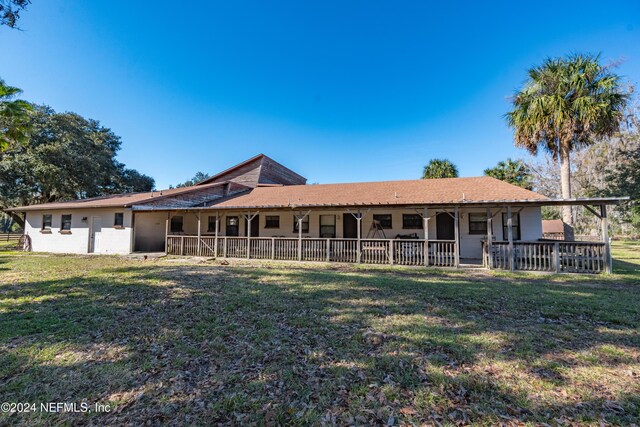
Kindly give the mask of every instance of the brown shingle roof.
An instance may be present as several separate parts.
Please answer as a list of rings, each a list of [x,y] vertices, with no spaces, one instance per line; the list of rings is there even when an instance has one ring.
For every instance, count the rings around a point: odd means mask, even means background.
[[[308,185],[295,185],[272,187],[258,187],[240,195],[227,198],[212,204],[210,208],[248,208],[322,206],[410,205],[419,204],[445,204],[496,201],[522,201],[549,200],[544,196],[490,177],[473,177],[471,178],[457,178],[330,184]],[[114,195],[73,201],[42,204],[21,207],[10,209],[15,211],[118,207],[128,207],[166,198],[169,206],[171,196],[191,192],[195,192],[224,183],[214,183],[152,192]]]
[[[446,204],[490,201],[533,200],[549,200],[545,196],[490,177],[473,177],[471,178],[455,178],[374,182],[271,187],[267,188],[261,187],[256,188],[247,193],[215,203],[212,207],[229,208],[233,207],[244,208],[254,207],[327,206],[405,205],[420,204]]]
[[[193,191],[198,191],[215,186],[223,185],[225,183],[213,183],[204,185],[176,188],[150,192],[132,193],[118,194],[77,200],[56,202],[17,207],[9,209],[11,211],[23,211],[49,209],[53,210],[64,209],[96,208],[117,207],[126,207],[168,197]]]

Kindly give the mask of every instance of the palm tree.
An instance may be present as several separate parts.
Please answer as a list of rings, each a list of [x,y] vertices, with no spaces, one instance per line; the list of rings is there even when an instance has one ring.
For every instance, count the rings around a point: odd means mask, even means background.
[[[494,168],[488,168],[484,170],[484,175],[493,177],[512,184],[528,189],[532,189],[529,169],[522,159],[513,160],[509,158],[505,161],[500,161]]]
[[[540,148],[547,151],[560,163],[562,198],[569,200],[572,196],[570,178],[571,169],[570,152],[591,144],[596,141],[613,135],[618,129],[628,97],[622,90],[619,77],[610,71],[610,67],[599,64],[599,56],[574,54],[568,57],[548,59],[541,65],[528,70],[529,79],[513,98],[513,110],[506,114],[507,123],[514,131],[514,141],[516,146],[524,148],[535,156]],[[565,225],[565,239],[573,240],[573,220],[571,206],[563,206],[563,221]]]
[[[32,109],[31,105],[25,101],[21,100],[15,100],[14,98],[21,93],[21,89],[6,85],[4,81],[0,79],[0,153],[4,152],[8,148],[14,144],[25,143],[28,139],[29,124],[28,126],[29,114]]]
[[[424,167],[422,179],[447,178],[453,178],[458,177],[458,169],[453,163],[446,159],[431,159],[428,164]]]

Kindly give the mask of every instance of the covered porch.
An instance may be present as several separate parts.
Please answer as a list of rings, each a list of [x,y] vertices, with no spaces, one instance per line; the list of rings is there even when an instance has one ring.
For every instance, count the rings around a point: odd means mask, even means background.
[[[362,263],[371,264],[391,264],[454,267],[460,265],[460,253],[457,241],[457,227],[458,209],[432,211],[431,216],[428,208],[420,209],[327,208],[302,210],[261,210],[240,212],[228,211],[197,211],[186,213],[168,212],[166,222],[166,253],[176,255],[233,258]],[[434,230],[430,239],[429,219],[434,219],[431,229],[435,226],[436,214],[446,215],[451,226],[446,232]],[[196,220],[195,224],[182,227],[186,232],[172,233],[177,227],[172,222],[176,215]],[[275,227],[262,227],[261,222],[268,224],[277,217],[280,224]],[[477,262],[481,261],[478,250]]]
[[[389,264],[459,268],[474,263],[489,269],[501,269],[514,271],[571,272],[592,273],[611,272],[610,245],[607,228],[607,205],[618,201],[605,199],[583,199],[570,201],[545,201],[546,205],[572,204],[585,206],[599,218],[601,223],[600,241],[582,242],[544,241],[540,232],[538,239],[523,229],[527,224],[526,216],[519,216],[525,209],[540,208],[540,200],[533,205],[520,202],[514,205],[502,203],[477,203],[452,206],[405,207],[404,212],[410,211],[419,216],[422,227],[420,231],[403,235],[371,235],[371,229],[379,226],[373,218],[379,216],[375,207],[343,207],[343,222],[354,221],[355,237],[336,236],[335,227],[329,237],[322,237],[324,213],[330,212],[325,208],[278,210],[260,209],[241,212],[204,210],[172,211],[166,212],[165,252],[174,255],[232,258],[361,263],[366,264]],[[295,234],[263,236],[258,222],[261,215],[267,218],[276,213],[293,217]],[[190,216],[197,223],[189,232],[172,233],[172,218],[177,214]],[[441,239],[441,226],[434,223],[445,216],[451,218],[451,238]],[[479,212],[484,213],[485,229],[483,236],[472,235]],[[466,245],[479,245],[480,255],[469,259],[460,256]],[[230,236],[222,222],[228,217],[239,218],[238,229]],[[318,233],[309,233],[309,215],[317,213]],[[363,223],[368,219],[367,226],[363,229]],[[202,227],[205,220],[208,227]]]

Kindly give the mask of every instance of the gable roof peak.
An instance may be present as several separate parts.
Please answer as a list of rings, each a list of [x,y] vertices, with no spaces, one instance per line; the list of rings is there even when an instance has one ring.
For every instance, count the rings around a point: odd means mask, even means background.
[[[306,179],[292,170],[262,153],[260,153],[248,159],[210,177],[196,184],[197,185],[202,185],[214,182],[231,181],[252,187],[264,184],[299,185],[306,184]]]

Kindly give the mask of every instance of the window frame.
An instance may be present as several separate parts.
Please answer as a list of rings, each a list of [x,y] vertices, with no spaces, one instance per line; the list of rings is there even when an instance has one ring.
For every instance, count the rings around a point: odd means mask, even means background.
[[[52,214],[43,214],[42,217],[42,222],[41,231],[51,231],[52,225]],[[46,224],[46,219],[48,216],[48,227]]]
[[[373,214],[373,221],[379,221],[381,226],[382,229],[392,229],[393,227],[393,215],[391,214]],[[385,226],[383,221],[378,220],[380,219],[377,219],[381,217],[388,217],[388,226]]]
[[[265,215],[265,222],[264,229],[280,229],[280,215]],[[275,222],[275,224],[272,223]]]
[[[422,223],[422,217],[418,214],[402,214],[402,229],[410,229],[414,230],[418,229],[422,229],[425,227]],[[419,226],[407,226],[406,222],[409,217],[414,217],[419,220]]]
[[[184,231],[184,217],[181,215],[175,215],[171,217],[170,222],[170,233],[183,233]],[[177,218],[179,218],[180,227],[179,231],[176,226],[175,228],[174,225],[174,219],[176,219],[176,223],[175,224],[177,224]]]
[[[63,232],[69,232],[71,231],[72,219],[72,214],[61,214],[61,218],[60,231]],[[68,222],[68,228],[65,228],[65,224],[67,224]],[[65,219],[66,216],[69,219]]]
[[[114,228],[124,228],[124,213],[122,212],[115,212],[114,215]],[[118,218],[120,218],[120,223],[118,223]]]
[[[337,234],[337,222],[336,215],[334,214],[327,214],[325,215],[319,215],[319,237],[322,238],[336,238]],[[324,217],[332,217],[333,219],[333,224],[324,224],[323,226],[322,219]],[[333,229],[333,233],[323,233],[323,227],[328,227]],[[326,237],[322,234],[331,234],[331,236],[330,237]]]
[[[512,219],[513,239],[514,241],[521,240],[521,223],[520,212],[516,213],[512,213]],[[508,242],[508,219],[507,217],[508,213],[504,212],[502,214],[502,218],[503,240]],[[516,224],[513,223],[514,219]]]
[[[478,212],[468,212],[468,235],[488,235],[487,215],[486,213]],[[472,230],[472,224],[479,224],[483,223],[482,230]],[[482,216],[484,220],[480,221],[472,221],[472,216]]]
[[[306,215],[302,221],[302,233],[304,234],[308,234],[309,232],[309,215]],[[298,233],[298,220],[294,214],[293,219],[293,231],[294,233]]]

